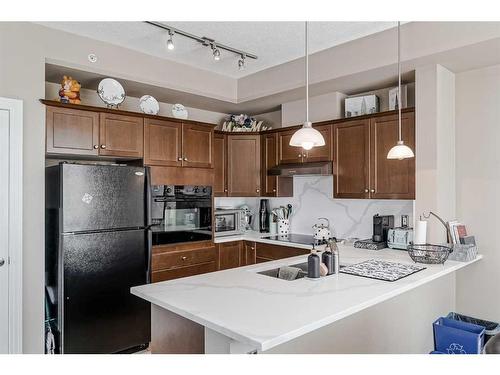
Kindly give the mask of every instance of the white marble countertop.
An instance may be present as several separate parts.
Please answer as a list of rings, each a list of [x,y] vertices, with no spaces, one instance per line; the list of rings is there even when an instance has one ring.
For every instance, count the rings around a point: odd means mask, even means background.
[[[280,260],[136,287],[130,289],[133,294],[228,337],[259,350],[264,351],[339,320],[369,307],[387,300],[466,266],[479,260],[481,256],[469,263],[448,261],[443,265],[426,265],[426,269],[394,282],[381,281],[344,274],[333,275],[316,280],[302,279],[287,281],[258,274],[256,272],[306,261],[306,255]],[[339,245],[341,264],[352,264],[371,259],[380,259],[413,264],[407,253],[403,251],[387,249],[376,251],[372,251]]]

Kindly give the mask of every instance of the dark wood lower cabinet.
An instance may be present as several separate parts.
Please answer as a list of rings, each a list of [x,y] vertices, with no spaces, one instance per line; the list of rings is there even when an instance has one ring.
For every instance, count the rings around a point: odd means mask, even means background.
[[[307,249],[298,248],[264,243],[256,243],[256,263],[260,263],[268,261],[276,260],[291,257],[308,254],[310,251]]]
[[[249,265],[257,263],[256,262],[256,242],[244,241],[244,264],[241,264],[241,266]]]
[[[221,270],[239,267],[241,265],[243,257],[243,246],[242,241],[234,241],[230,242],[221,243],[217,244],[218,264],[218,269]]]

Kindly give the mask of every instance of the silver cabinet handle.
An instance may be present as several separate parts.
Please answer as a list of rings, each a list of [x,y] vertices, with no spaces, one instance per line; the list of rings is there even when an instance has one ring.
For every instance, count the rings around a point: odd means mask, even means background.
[[[5,260],[2,258],[0,258],[0,267],[1,267],[5,264]]]
[[[298,154],[298,157],[302,157],[302,154]]]
[[[105,144],[101,144],[100,148],[101,146],[101,149],[105,149],[106,147],[106,145]]]
[[[274,192],[276,192],[276,189],[271,190]]]
[[[182,256],[181,259],[182,260],[184,261],[188,258],[186,256]]]
[[[188,161],[188,160],[185,156],[183,159],[184,161]]]
[[[256,189],[256,192],[259,193],[260,191],[260,189]]]
[[[303,154],[302,157],[306,158],[308,156],[305,154]]]
[[[365,193],[368,193],[369,191],[369,189],[365,189]]]
[[[99,147],[99,145],[93,145],[94,150],[95,149],[98,149]]]
[[[375,189],[371,189],[370,191],[371,193],[375,193]]]
[[[178,161],[182,161],[183,160],[182,157],[178,157]]]
[[[224,192],[227,192],[228,190],[229,189],[224,189]]]

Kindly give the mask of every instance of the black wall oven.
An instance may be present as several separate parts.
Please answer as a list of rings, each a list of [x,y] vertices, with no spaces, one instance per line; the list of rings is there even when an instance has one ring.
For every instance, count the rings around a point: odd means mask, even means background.
[[[196,241],[208,240],[212,240],[212,207],[211,186],[187,186],[165,185],[152,186],[151,209],[152,229],[152,245],[157,245]]]

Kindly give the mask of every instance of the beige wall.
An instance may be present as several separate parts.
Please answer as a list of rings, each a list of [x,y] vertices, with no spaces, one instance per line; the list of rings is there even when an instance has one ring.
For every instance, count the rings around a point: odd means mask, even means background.
[[[475,235],[479,250],[484,256],[483,260],[468,268],[459,272],[457,278],[457,307],[460,312],[500,322],[500,251],[498,237],[500,225],[500,100],[500,65],[457,74],[456,79],[456,175],[457,197],[457,218],[467,226],[468,233]]]

